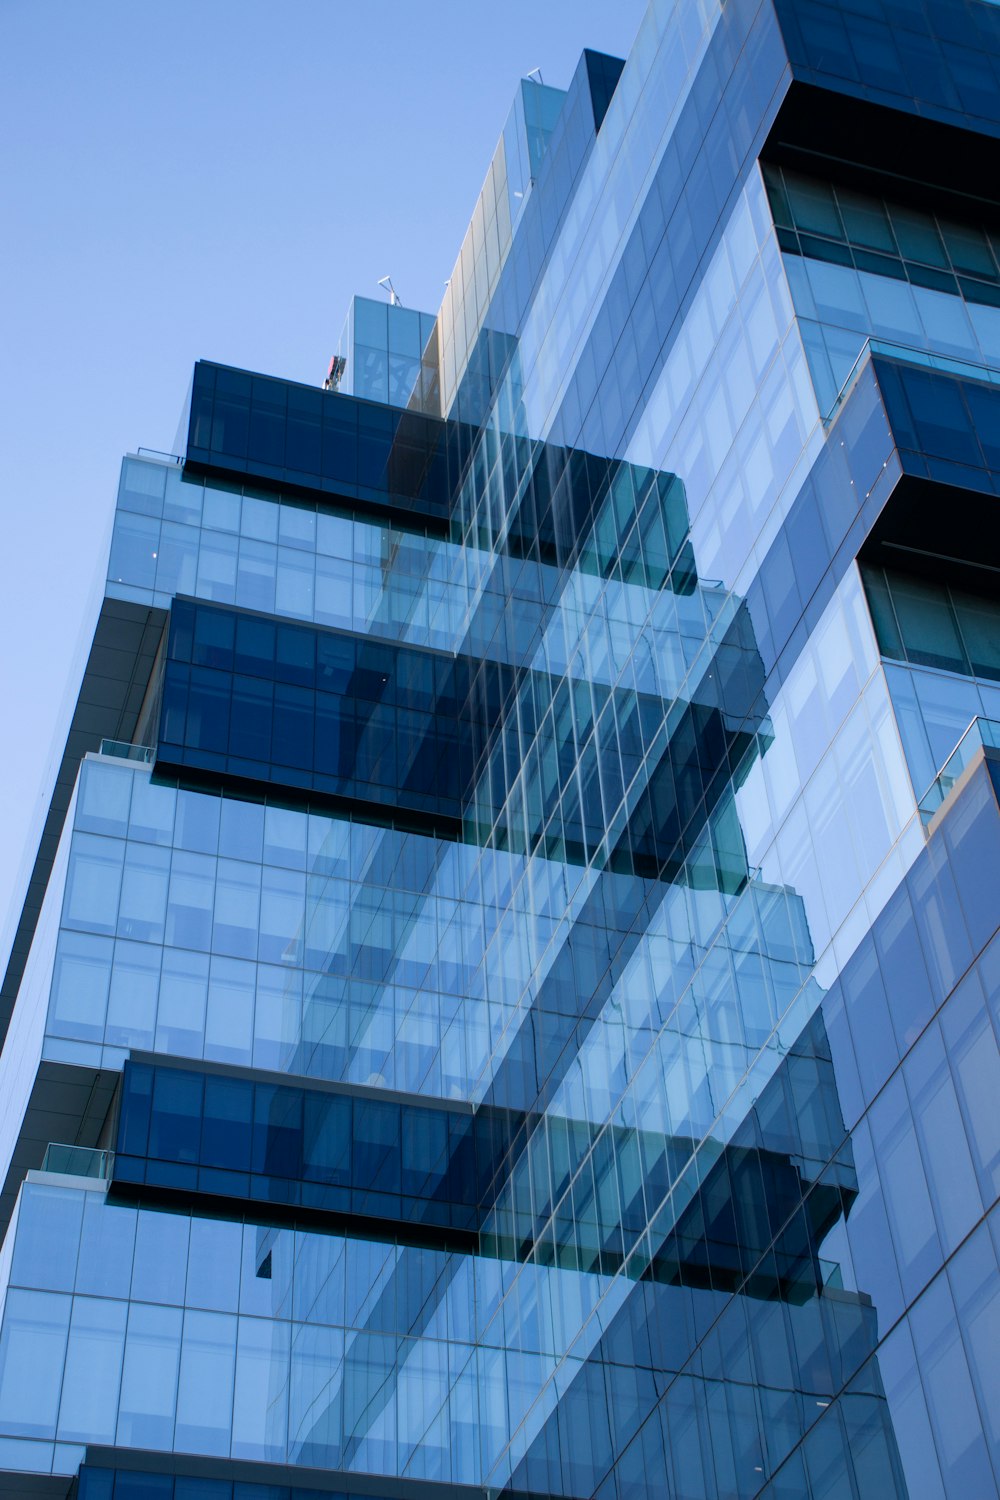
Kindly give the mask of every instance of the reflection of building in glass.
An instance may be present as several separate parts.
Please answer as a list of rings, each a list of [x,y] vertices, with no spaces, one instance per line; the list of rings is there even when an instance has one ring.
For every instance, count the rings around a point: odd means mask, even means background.
[[[198,363],[178,461],[125,459],[103,607],[2,990],[0,1489],[57,1496],[362,1494],[404,1500],[491,1493],[622,1500],[996,1494],[996,1225],[1000,639],[995,598],[1000,409],[1000,211],[990,168],[999,131],[1000,9],[974,0],[932,5],[654,0],[627,62],[585,53],[568,91],[522,82],[437,317],[355,298],[334,390]]]

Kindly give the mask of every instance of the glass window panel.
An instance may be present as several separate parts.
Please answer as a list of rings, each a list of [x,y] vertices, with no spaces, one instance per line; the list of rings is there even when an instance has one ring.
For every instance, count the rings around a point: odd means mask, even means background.
[[[290,1310],[292,1249],[295,1235],[293,1230],[245,1223],[243,1227],[243,1243],[240,1300],[240,1313],[268,1318],[287,1316]]]
[[[833,190],[828,184],[787,171],[784,175],[787,199],[796,227],[802,230],[840,239],[844,238],[844,231]]]
[[[861,272],[860,283],[871,321],[871,332],[881,337],[919,347],[924,341],[924,332],[912,288],[906,282],[889,280],[884,276]]]
[[[865,593],[875,629],[880,654],[905,660],[905,653],[896,620],[889,586],[883,569],[866,566],[862,570]]]
[[[143,943],[118,941],[115,945],[104,1040],[111,1045],[150,1049],[153,1045],[162,953],[160,949]]]
[[[969,314],[984,361],[994,366],[1000,364],[1000,308],[969,303]],[[1000,467],[994,460],[992,467]],[[982,437],[983,429],[979,428]]]
[[[174,1051],[181,1055],[198,1056],[202,1055],[209,968],[209,955],[168,948],[164,950],[156,1035],[156,1050]]]
[[[964,226],[942,221],[939,226],[952,264],[956,271],[976,277],[995,279],[997,270],[986,234],[980,229],[972,225]]]
[[[946,1277],[938,1277],[910,1312],[910,1326],[939,1454],[949,1491],[954,1493],[957,1480],[967,1494],[989,1493],[993,1478],[959,1326]]]
[[[228,532],[239,532],[241,515],[241,497],[238,489],[226,490],[206,485],[204,494],[203,517],[203,525],[208,528]]]
[[[273,621],[253,616],[240,616],[236,622],[235,647],[235,669],[253,678],[273,679],[277,630]]]
[[[114,1488],[116,1475],[113,1469],[98,1468],[92,1465],[82,1465],[79,1477],[77,1494],[80,1500],[113,1500]]]
[[[136,1210],[126,1205],[110,1204],[100,1194],[88,1192],[84,1195],[84,1214],[76,1281],[76,1291],[94,1296],[128,1298],[130,1290],[137,1218]]]
[[[315,686],[316,654],[316,635],[314,631],[293,626],[279,625],[275,637],[275,677],[282,682],[308,687]]]
[[[50,1025],[58,1035],[97,1040],[103,1035],[114,949],[114,943],[108,938],[82,933],[63,932],[60,936],[55,959],[50,1006]]]
[[[197,853],[215,854],[218,846],[221,798],[181,789],[176,794],[176,823],[175,842],[178,848]]]
[[[950,1264],[948,1270],[969,1366],[988,1443],[995,1454],[1000,1434],[1000,1367],[995,1356],[1000,1343],[1000,1281],[997,1274],[997,1257],[986,1226],[981,1226]]]
[[[293,1285],[293,1317],[309,1324],[345,1325],[347,1319],[345,1303],[346,1252],[345,1242],[342,1238],[298,1231],[295,1236],[295,1255]]]
[[[347,821],[312,812],[309,818],[308,849],[307,868],[317,875],[342,875],[347,874],[350,825]]]
[[[913,672],[912,677],[919,709],[928,738],[935,772],[940,769],[973,719],[980,711],[980,698],[973,681],[931,672]]]
[[[863,195],[844,188],[837,188],[837,197],[848,240],[852,243],[893,254],[898,252],[884,205],[879,199]]]
[[[243,1077],[210,1075],[205,1078],[205,1093],[199,1159],[202,1164],[235,1172],[248,1172],[251,1164],[251,1123],[253,1085]]]
[[[350,1151],[352,1107],[349,1099],[330,1094],[306,1094],[304,1102],[302,1175],[307,1179],[346,1186],[350,1184]]]
[[[185,738],[185,742],[188,747],[217,756],[223,755],[228,748],[230,727],[232,679],[227,673],[194,667],[191,671]]]
[[[300,811],[271,805],[266,808],[264,831],[264,861],[269,864],[300,870],[305,868],[308,825],[308,815]]]
[[[238,541],[235,535],[206,531],[202,531],[200,538],[196,590],[199,597],[232,604],[236,602],[237,564]]]
[[[902,1078],[897,1072],[875,1101],[870,1112],[872,1136],[904,1294],[910,1299],[921,1290],[941,1263],[942,1253]]]
[[[277,572],[277,550],[273,543],[244,538],[240,544],[238,560],[236,587],[236,603],[243,608],[259,610],[271,613],[275,608],[275,595]]]
[[[282,501],[279,510],[279,545],[295,547],[311,553],[315,551],[317,521],[316,510],[305,505],[298,505],[288,501]]]
[[[291,1326],[286,1322],[251,1318],[240,1318],[238,1337],[232,1443],[232,1457],[279,1463],[286,1458],[287,1429],[288,1377]]]
[[[452,1477],[448,1449],[449,1432],[447,1423],[449,1378],[448,1345],[440,1340],[413,1340],[403,1343],[405,1355],[396,1374],[396,1437],[401,1455],[418,1454],[428,1476],[444,1480]]]
[[[989,1202],[1000,1189],[1000,1114],[995,1107],[995,1100],[1000,1097],[1000,1057],[978,975],[974,970],[954,992],[942,1013],[941,1024],[950,1063],[963,1113],[968,1123],[968,1138],[984,1198]]]
[[[229,742],[233,758],[238,758],[240,763],[257,762],[259,774],[265,777],[269,774],[274,723],[273,683],[251,677],[235,676],[232,681]],[[257,849],[255,858],[260,859],[261,828],[255,834]]]
[[[253,1062],[255,1066],[278,1071],[289,1069],[298,1050],[302,1032],[302,972],[260,963],[257,972],[257,989],[254,1025]],[[302,1072],[316,1072],[316,1066],[310,1057],[302,1057],[299,1064]],[[317,1076],[328,1076],[320,1070]]]
[[[347,882],[324,876],[308,878],[307,884],[306,932],[305,963],[308,968],[322,970],[335,968],[342,950],[350,903],[350,888]]]
[[[939,1231],[946,1254],[951,1255],[983,1213],[983,1204],[953,1081],[938,1028],[931,1027],[904,1063],[904,1075],[911,1100],[918,1139]]]
[[[263,963],[301,963],[304,939],[305,897],[305,875],[292,871],[265,867],[262,884],[261,909],[258,956]]]
[[[253,958],[256,952],[259,911],[261,874],[260,866],[242,861],[219,858],[217,870],[213,927],[211,944],[213,951],[237,958]]]
[[[367,400],[383,403],[388,402],[389,394],[388,382],[389,374],[388,355],[384,347],[380,349],[355,343],[354,352],[354,384],[355,394]]]
[[[123,461],[118,500],[119,505],[124,509],[150,515],[162,515],[166,470],[163,465],[132,458]]]
[[[153,845],[129,842],[126,846],[117,929],[118,937],[150,943],[162,943],[164,938],[170,863],[170,854],[167,849]]]
[[[235,620],[231,612],[213,609],[200,608],[193,611],[194,619],[190,659],[193,664],[232,671],[234,662]]]
[[[70,1296],[10,1289],[6,1297],[2,1332],[0,1336],[0,1430],[9,1435],[51,1439],[55,1437],[58,1407],[72,1301]]]
[[[241,860],[260,862],[263,848],[264,805],[235,797],[224,797],[221,803],[219,849],[220,856]]]
[[[1000,681],[1000,607],[995,600],[963,592],[953,591],[951,597],[969,667],[974,675]]]
[[[405,406],[409,400],[419,379],[421,368],[419,358],[410,358],[390,353],[388,365],[388,401],[394,405]]]
[[[190,529],[201,525],[204,493],[204,481],[187,473],[182,467],[171,467],[166,470],[164,513],[166,519],[182,523]]]
[[[400,1192],[400,1110],[398,1105],[366,1099],[355,1101],[352,1146],[352,1174],[359,1187],[379,1193],[394,1194]],[[369,1200],[368,1212],[376,1212],[377,1196]]]
[[[315,692],[301,686],[276,683],[275,688],[271,752],[270,759],[276,766],[293,768],[306,773],[312,769],[315,707]]]
[[[183,1301],[188,1259],[190,1221],[188,1214],[139,1209],[138,1213],[132,1291],[133,1299],[146,1302],[180,1305]]]
[[[189,1311],[185,1314],[180,1366],[175,1443],[178,1448],[206,1454],[228,1455],[231,1438],[237,1319],[220,1313]]]
[[[88,1195],[82,1192],[33,1184],[24,1188],[18,1219],[13,1260],[10,1274],[11,1284],[53,1291],[73,1291],[83,1215],[84,1200]]]
[[[304,619],[313,619],[315,584],[315,560],[312,554],[295,551],[286,547],[278,547],[275,604],[276,613]]]
[[[152,784],[148,775],[132,773],[133,788],[128,831],[128,837],[133,840],[168,845],[172,843],[176,802],[176,792],[174,788]]]
[[[348,560],[353,556],[353,523],[348,518],[321,512],[317,516],[317,551],[333,558]]]
[[[384,348],[388,347],[388,304],[374,299],[357,296],[353,299],[352,306],[354,321],[354,337],[357,342],[369,344]]]
[[[260,541],[272,543],[277,542],[279,509],[278,503],[272,499],[245,493],[243,500],[241,529],[244,536]]]
[[[919,579],[895,574],[890,576],[890,584],[897,620],[908,659],[920,664],[957,672],[967,672],[968,668],[955,617],[946,590]]]
[[[85,760],[81,767],[75,822],[76,831],[124,838],[128,830],[129,811],[133,782],[137,779],[134,774],[118,767]]]
[[[416,310],[395,306],[390,308],[388,315],[388,348],[390,352],[417,358],[419,360],[422,351],[420,323],[420,314]]]
[[[853,332],[851,328],[830,327],[825,331],[825,340],[836,391],[842,390],[852,371],[863,348],[863,341],[855,325]]]
[[[342,1466],[341,1408],[347,1393],[343,1388],[344,1336],[341,1330],[295,1324],[292,1337],[289,1397],[288,1435],[289,1458],[293,1462],[310,1466],[336,1469]]]
[[[868,334],[869,314],[862,295],[859,273],[851,268],[810,260],[806,262],[808,277],[818,315],[821,320],[838,328]]]
[[[253,1148],[252,1165],[255,1172],[278,1178],[298,1179],[301,1175],[302,1145],[302,1090],[289,1088],[279,1088],[258,1084],[254,1096]]]
[[[125,844],[121,841],[76,832],[72,841],[63,917],[64,925],[101,933],[113,934],[116,926]]]
[[[930,216],[916,211],[893,205],[891,209],[891,216],[894,232],[903,258],[945,269],[949,266],[948,258],[935,222]]]
[[[248,1065],[251,1060],[256,977],[256,967],[253,963],[235,959],[213,956],[211,964],[205,1030],[205,1057],[235,1064]]]
[[[926,1492],[928,1500],[944,1500],[945,1493],[940,1480],[940,1472],[908,1323],[902,1320],[879,1348],[878,1359],[879,1373],[883,1381],[903,1469],[912,1494]]]
[[[172,596],[180,594],[189,596],[195,594],[198,557],[199,532],[190,527],[164,521],[155,562],[155,586],[158,592]]]
[[[123,1367],[117,1442],[121,1446],[160,1450],[172,1448],[174,1435],[174,1423],[183,1314],[179,1308],[149,1306],[134,1301],[130,1306]],[[170,1221],[167,1216],[146,1213],[146,1219]],[[141,1234],[137,1247],[141,1256],[143,1238]],[[152,1245],[147,1245],[146,1254],[155,1253]]]
[[[186,1303],[190,1307],[234,1313],[238,1308],[243,1229],[239,1222],[193,1217],[191,1224]]]
[[[210,856],[174,850],[170,878],[166,930],[167,942],[177,947],[206,950],[211,947],[215,890],[216,860]]]
[[[285,464],[286,470],[293,470],[316,479],[321,470],[321,430],[322,398],[318,392],[312,393],[289,389],[289,418],[286,430]],[[306,399],[315,394],[316,402]]]
[[[116,514],[108,570],[109,582],[151,591],[156,585],[157,575],[162,565],[163,543],[161,536],[161,522],[156,518],[120,511]],[[173,546],[173,539],[168,537],[169,543]]]
[[[73,1306],[59,1414],[58,1438],[65,1441],[114,1444],[123,1359],[128,1302],[77,1296]]]
[[[949,292],[915,287],[914,296],[930,347],[959,357],[976,358],[977,345],[968,314],[961,299]]]
[[[940,764],[933,759],[926,727],[914,687],[914,675],[908,668],[887,666],[885,672],[891,701],[913,786],[918,795],[922,795],[934,778]]]

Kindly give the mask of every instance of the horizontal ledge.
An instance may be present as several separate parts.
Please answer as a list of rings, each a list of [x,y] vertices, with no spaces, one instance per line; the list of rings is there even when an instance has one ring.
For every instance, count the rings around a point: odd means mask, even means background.
[[[145,1185],[111,1177],[108,1201],[172,1210],[183,1207],[199,1214],[266,1226],[296,1227],[417,1248],[473,1254],[480,1252],[480,1237],[478,1232],[333,1210],[318,1209],[260,1199],[204,1193],[197,1190]]]

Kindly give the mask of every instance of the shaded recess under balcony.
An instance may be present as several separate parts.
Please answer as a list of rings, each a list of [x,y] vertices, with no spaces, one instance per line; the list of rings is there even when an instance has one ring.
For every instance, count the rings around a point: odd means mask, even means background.
[[[278,1222],[291,1221],[389,1236],[401,1243],[430,1244],[519,1261],[548,1250],[557,1263],[610,1275],[627,1263],[647,1224],[651,1206],[665,1199],[696,1153],[698,1141],[566,1119],[548,1122],[563,1146],[552,1166],[553,1186],[509,1221],[496,1210],[517,1158],[537,1122],[509,1110],[435,1101],[346,1085],[297,1085],[281,1077],[210,1065],[188,1065],[150,1056],[126,1063],[114,1109],[113,1152],[106,1156],[112,1194],[167,1205],[181,1202]],[[649,1280],[804,1300],[831,1274],[819,1265],[819,1245],[838,1217],[848,1211],[858,1190],[849,1151],[816,1182],[817,1167],[845,1151],[829,1053],[818,1018],[765,1090],[748,1137],[718,1150],[687,1207],[661,1237],[642,1273]],[[788,1092],[814,1097],[809,1119],[824,1141],[807,1143],[783,1099]],[[788,1225],[766,1275],[755,1268],[784,1224]],[[558,1202],[574,1178],[576,1210]]]
[[[775,0],[775,9],[789,61],[791,80],[761,155],[801,168],[808,156],[823,164],[823,172],[860,185],[880,178],[924,208],[931,197],[942,213],[991,198],[997,203],[995,160],[1000,128],[1000,104],[993,62],[1000,50],[1000,13],[990,4],[957,5],[948,0],[901,7],[878,0],[865,7],[865,28],[850,26],[841,6],[829,0]]]
[[[314,626],[287,623],[222,606],[177,599],[172,610],[163,671],[156,757],[157,773],[201,773],[328,799],[341,808],[393,819],[444,837],[530,848],[577,863],[591,859],[608,840],[609,818],[626,794],[622,767],[638,771],[651,745],[641,788],[633,792],[624,828],[605,853],[609,869],[653,879],[674,879],[731,775],[741,775],[760,730],[762,672],[745,611],[737,610],[696,690],[696,701],[668,704],[648,694],[596,688],[574,694],[572,683],[537,672]],[[537,742],[548,748],[540,774],[551,775],[538,804],[546,817],[557,796],[564,806],[561,823],[525,833],[506,815],[512,779],[520,773],[526,746]],[[578,752],[587,773],[587,740],[594,772],[579,793],[575,770]],[[508,725],[514,738],[507,756],[495,752]],[[605,786],[606,807],[597,776],[598,759]]]

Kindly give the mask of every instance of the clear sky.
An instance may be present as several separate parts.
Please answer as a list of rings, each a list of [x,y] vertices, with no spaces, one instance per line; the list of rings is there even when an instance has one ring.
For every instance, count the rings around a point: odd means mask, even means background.
[[[171,449],[194,360],[204,357],[305,381],[321,382],[353,292],[379,295],[375,282],[388,272],[406,305],[436,311],[520,76],[540,66],[545,83],[566,86],[584,45],[624,57],[639,25],[643,0],[370,0],[0,0],[0,625],[0,933],[12,900],[53,757],[60,704],[76,690],[81,628],[96,573],[102,571],[121,455],[140,446]]]

